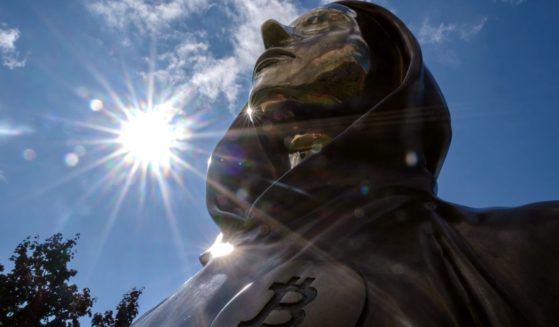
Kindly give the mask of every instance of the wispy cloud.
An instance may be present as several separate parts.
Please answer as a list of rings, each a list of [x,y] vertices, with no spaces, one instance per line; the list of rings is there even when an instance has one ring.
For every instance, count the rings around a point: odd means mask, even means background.
[[[234,0],[231,15],[236,24],[238,24],[238,28],[231,31],[234,36],[234,45],[235,47],[234,54],[244,69],[251,67],[256,59],[263,50],[263,44],[260,33],[260,27],[267,19],[274,19],[284,24],[288,24],[302,13],[300,11],[292,1],[268,0],[256,0],[252,1]]]
[[[208,4],[207,0],[171,0],[156,2],[149,0],[99,0],[88,5],[88,8],[94,13],[102,17],[109,26],[122,29],[127,28],[131,25],[135,27],[141,32],[156,32],[162,28],[167,27],[172,22],[189,15],[207,8]]]
[[[432,24],[428,18],[424,19],[418,33],[418,39],[423,45],[434,44],[440,44],[454,37],[457,37],[463,40],[469,40],[480,32],[484,27],[487,21],[487,17],[483,17],[478,21],[473,23],[459,24],[451,23],[447,24],[443,23],[436,24]]]
[[[20,35],[19,29],[15,28],[9,28],[3,23],[0,27],[0,53],[2,61],[2,64],[10,69],[20,68],[25,66],[27,58],[21,59],[20,53],[16,48],[15,42],[19,39]]]
[[[461,25],[459,29],[459,33],[461,38],[465,40],[469,40],[470,39],[479,33],[484,27],[488,20],[488,18],[486,17],[482,17],[477,23]]]
[[[434,44],[441,43],[447,39],[456,29],[456,24],[447,24],[441,23],[438,25],[432,25],[428,19],[425,19],[422,24],[418,34],[419,41],[423,44]]]
[[[264,51],[260,33],[260,25],[270,17],[286,24],[298,16],[299,12],[292,2],[277,0],[256,0],[252,1],[232,0],[226,14],[231,18],[232,24],[220,41],[224,40],[232,42],[233,47],[231,53],[219,56],[207,50],[212,46],[203,40],[205,35],[198,36],[179,45],[169,56],[175,59],[163,70],[172,75],[188,75],[192,76],[180,87],[192,86],[196,87],[197,91],[211,100],[216,100],[219,96],[223,96],[231,106],[236,102],[241,85],[241,78],[246,76],[252,71],[252,67],[257,57]]]
[[[177,36],[175,46],[157,56],[159,69],[149,73],[144,72],[143,76],[147,77],[151,74],[163,82],[168,84],[179,92],[193,89],[212,102],[222,96],[231,106],[237,102],[242,83],[252,70],[252,65],[263,50],[263,44],[260,35],[260,25],[266,20],[272,18],[284,23],[288,23],[298,16],[299,12],[294,1],[278,0],[219,0],[216,7],[228,18],[230,26],[219,26],[222,32],[209,38],[206,31],[194,30],[182,31],[174,26],[173,35]],[[157,4],[147,0],[101,0],[89,6],[90,10],[101,17],[111,28],[124,29],[132,27],[141,32],[160,33],[179,18],[186,18],[195,13],[199,13],[208,6],[207,0],[173,0]],[[222,48],[224,44],[232,47],[228,52],[216,52],[215,49]]]
[[[24,125],[18,125],[11,123],[7,121],[0,121],[0,139],[4,138],[8,138],[22,136],[22,135],[34,133],[34,129],[28,126]]]
[[[214,67],[212,62],[207,62],[211,65],[203,66],[195,72],[193,81],[204,90],[211,90],[211,79],[203,78],[213,74],[220,77],[219,93],[204,93],[213,99],[220,93],[225,96],[231,105],[236,98],[240,87],[239,81],[240,77],[246,76],[252,71],[252,67],[257,58],[264,50],[263,44],[260,33],[260,27],[264,21],[273,18],[285,24],[289,23],[300,14],[294,3],[288,1],[274,0],[255,0],[251,1],[233,0],[229,13],[234,25],[226,37],[233,40],[233,53],[217,61],[218,68]],[[205,81],[201,83],[196,81]]]

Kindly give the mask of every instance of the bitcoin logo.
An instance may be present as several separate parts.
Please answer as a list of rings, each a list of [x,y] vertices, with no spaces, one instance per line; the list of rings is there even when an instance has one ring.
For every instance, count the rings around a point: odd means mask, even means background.
[[[275,293],[272,297],[255,317],[247,321],[242,321],[237,327],[277,326],[294,327],[299,326],[303,321],[305,317],[305,312],[303,309],[307,304],[314,300],[318,292],[311,284],[315,278],[308,277],[298,284],[300,277],[294,276],[289,279],[287,283],[275,282],[268,288]]]
[[[278,266],[255,279],[248,284],[239,285],[239,290],[221,310],[212,322],[210,327],[317,327],[352,327],[357,325],[365,306],[366,292],[364,281],[354,270],[339,262],[332,261],[293,260]]]

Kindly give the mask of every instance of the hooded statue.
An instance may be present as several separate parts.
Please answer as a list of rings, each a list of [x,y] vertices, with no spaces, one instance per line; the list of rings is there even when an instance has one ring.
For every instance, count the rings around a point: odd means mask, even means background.
[[[444,202],[436,196],[436,180],[450,143],[451,131],[448,107],[435,81],[423,63],[419,44],[405,25],[389,11],[369,3],[342,1],[313,10],[286,26],[267,20],[262,29],[266,50],[256,63],[250,99],[213,152],[207,179],[207,205],[211,216],[223,231],[217,243],[200,257],[204,268],[177,291],[138,320],[134,326],[538,326],[559,326],[559,242],[557,238],[559,207],[557,202],[539,203],[511,209],[473,209]]]

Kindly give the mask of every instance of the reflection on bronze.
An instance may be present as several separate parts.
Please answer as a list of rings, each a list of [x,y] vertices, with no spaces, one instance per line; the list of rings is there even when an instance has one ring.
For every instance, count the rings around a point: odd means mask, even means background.
[[[234,297],[219,313],[212,322],[211,327],[250,326],[282,326],[286,327],[309,326],[329,327],[348,326],[355,326],[365,305],[365,284],[363,278],[349,267],[339,263],[335,263],[300,260],[291,260],[273,268],[268,272],[255,278],[249,286],[239,291]],[[320,312],[328,312],[328,319],[313,313]],[[335,287],[342,284],[344,287]]]
[[[450,118],[444,97],[424,63],[418,43],[406,26],[389,11],[367,2],[343,1],[308,12],[288,26],[269,20],[262,28],[266,52],[257,60],[249,103],[217,145],[208,170],[207,203],[210,214],[223,232],[223,240],[236,248],[230,255],[220,257],[202,256],[205,267],[165,301],[142,317],[136,326],[230,326],[266,324],[292,326],[559,326],[559,237],[559,202],[548,202],[507,209],[473,209],[445,202],[436,196],[436,180],[451,140]],[[280,296],[269,287],[290,285],[296,292]],[[291,285],[311,278],[304,288]]]
[[[315,278],[311,277],[307,277],[303,279],[297,276],[292,276],[286,283],[280,282],[274,282],[268,289],[274,292],[273,296],[259,312],[251,319],[247,321],[243,321],[237,326],[242,327],[258,327],[264,324],[272,325],[299,326],[304,320],[306,315],[304,309],[306,305],[313,301],[316,297],[318,292],[311,284],[314,282]]]
[[[296,166],[305,158],[310,155],[315,154],[320,152],[324,146],[331,142],[332,138],[326,134],[322,133],[306,133],[301,135],[299,134],[294,136],[291,140],[287,146],[289,155],[290,164],[290,168],[294,168]]]
[[[362,95],[365,84],[365,79],[371,65],[369,48],[364,40],[356,20],[356,13],[347,7],[333,5],[313,10],[300,17],[288,26],[283,25],[273,20],[266,21],[262,26],[262,35],[266,50],[256,62],[253,75],[253,87],[250,94],[248,107],[251,111],[251,116],[256,116],[257,121],[266,116],[279,115],[273,109],[290,110],[281,105],[287,101],[296,102],[300,105],[305,104],[325,105],[342,103],[350,98]],[[309,138],[320,133],[325,138],[330,138],[329,134],[335,134],[336,130],[319,131],[299,129],[283,136],[291,139],[288,144],[291,169],[310,153],[308,148],[296,153],[292,152],[295,133]],[[275,118],[274,124],[287,122]],[[323,107],[316,110],[327,110]]]
[[[331,104],[362,94],[365,79],[370,63],[369,49],[361,34],[358,24],[352,14],[331,8],[319,8],[300,17],[289,26],[285,26],[273,20],[266,21],[262,26],[262,33],[266,50],[258,59],[254,68],[253,86],[250,96],[249,105],[253,110],[265,112],[267,102],[292,100],[304,103]]]

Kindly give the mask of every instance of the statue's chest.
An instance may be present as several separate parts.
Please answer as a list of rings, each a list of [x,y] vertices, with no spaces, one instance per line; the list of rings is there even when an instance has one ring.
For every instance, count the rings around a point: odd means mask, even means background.
[[[321,262],[305,260],[293,260],[284,263],[253,281],[240,290],[219,313],[210,325],[214,327],[229,326],[333,326],[355,326],[365,306],[366,288],[363,279],[354,271],[347,266],[337,262]]]

